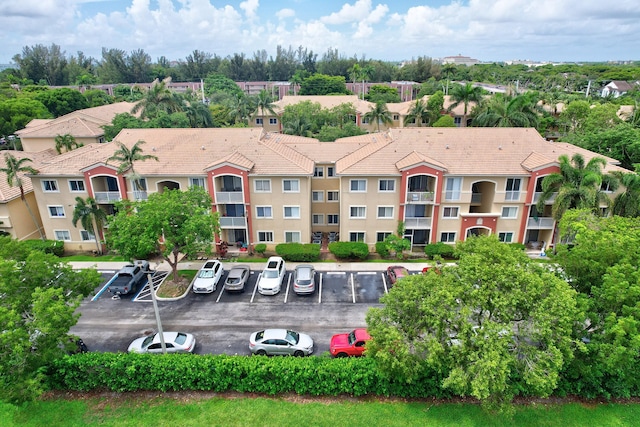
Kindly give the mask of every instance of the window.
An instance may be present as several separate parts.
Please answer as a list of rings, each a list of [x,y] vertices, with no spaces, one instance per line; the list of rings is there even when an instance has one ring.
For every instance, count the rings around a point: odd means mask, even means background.
[[[272,207],[270,206],[256,206],[256,217],[259,218],[272,218]]]
[[[383,218],[392,219],[393,217],[393,207],[391,206],[378,206],[377,211],[378,218]]]
[[[322,191],[313,191],[312,194],[312,201],[315,202],[323,202],[324,200],[324,192]]]
[[[362,120],[362,124],[369,124],[369,118],[367,117],[363,117]]]
[[[55,217],[65,217],[64,207],[62,206],[48,206],[49,213],[50,217],[54,218]]]
[[[601,191],[606,192],[612,192],[613,190],[611,187],[611,182],[607,181],[603,181],[601,185]]]
[[[386,238],[388,236],[392,234],[391,232],[377,232],[376,237],[376,242],[383,242]]]
[[[221,177],[222,185],[222,189],[219,191],[226,192],[240,192],[243,190],[242,183],[242,178],[237,176],[229,175],[225,175]]]
[[[288,218],[291,219],[296,218],[300,218],[300,207],[298,206],[284,206],[284,218]]]
[[[80,234],[82,242],[83,241],[94,241],[96,240],[94,235],[86,230],[80,230]]]
[[[285,231],[285,242],[288,243],[301,243],[301,233],[298,231]]]
[[[69,180],[69,187],[71,192],[84,192],[85,188],[84,181],[80,180]]]
[[[366,216],[366,207],[364,206],[351,206],[350,209],[350,218],[365,218]]]
[[[334,225],[339,223],[339,215],[337,214],[328,214],[327,217],[327,224]]]
[[[514,201],[519,200],[520,196],[520,192],[521,178],[509,178],[506,183],[505,196],[505,200]]]
[[[256,117],[255,122],[257,125],[262,125],[263,123],[263,118],[257,118]]]
[[[328,201],[332,201],[334,202],[339,200],[339,192],[337,191],[328,191],[327,194],[327,199]]]
[[[462,121],[461,117],[454,117],[454,123],[456,127],[460,127],[462,122]]]
[[[44,192],[59,192],[57,182],[56,180],[43,180],[42,183],[42,187]]]
[[[190,180],[190,187],[196,187],[205,188],[205,179],[203,178],[197,178],[191,177]]]
[[[137,191],[146,191],[147,189],[146,178],[138,178],[138,180],[136,181],[130,181],[131,183],[131,188]],[[112,191],[117,191],[117,187],[113,190],[109,190]]]
[[[513,240],[513,232],[502,232],[498,233],[499,242],[511,243]]]
[[[314,177],[323,177],[324,175],[324,168],[321,166],[317,166],[315,167],[314,168]]]
[[[399,116],[398,114],[394,114],[392,117],[392,120],[395,121],[399,121]]]
[[[458,177],[456,178],[447,178],[446,181],[445,200],[460,200],[460,194],[461,190],[462,178]]]
[[[455,243],[455,237],[456,233],[454,232],[443,232],[442,231],[440,240],[441,242],[450,243]]]
[[[283,191],[286,192],[299,192],[299,180],[295,179],[296,180],[283,180]]]
[[[459,213],[459,208],[457,207],[444,207],[443,210],[443,218],[457,218]]]
[[[276,125],[278,122],[276,118],[270,118],[269,120],[269,124],[272,125]]]
[[[271,192],[271,181],[269,180],[258,179],[254,181],[254,186],[255,192]]]
[[[312,217],[312,224],[317,225],[324,225],[324,215],[322,214],[313,214]]]
[[[352,242],[364,242],[365,238],[365,233],[363,232],[350,232],[349,237],[349,241]]]
[[[379,191],[382,192],[394,192],[395,190],[395,181],[393,180],[379,180]]]
[[[366,192],[366,180],[351,180],[350,183],[350,190],[353,192]]]
[[[71,239],[70,234],[68,230],[54,230],[55,239],[58,240],[67,241],[71,241]]]
[[[502,210],[502,218],[515,218],[517,217],[518,209],[517,207],[503,207]]]
[[[335,175],[335,168],[330,166],[328,167],[327,168],[327,176],[330,177],[334,177]]]
[[[273,232],[269,231],[259,231],[258,234],[258,241],[261,242],[273,242]]]

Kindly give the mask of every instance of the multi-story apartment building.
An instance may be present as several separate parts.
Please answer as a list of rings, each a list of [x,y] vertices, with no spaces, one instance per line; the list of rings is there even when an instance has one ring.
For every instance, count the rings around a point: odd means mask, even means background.
[[[328,142],[313,139],[267,132],[260,128],[208,129],[125,129],[115,139],[129,146],[143,139],[143,152],[158,157],[158,161],[150,160],[136,163],[135,168],[141,179],[141,188],[135,190],[126,175],[117,174],[117,164],[106,163],[117,147],[113,143],[92,144],[52,157],[38,165],[39,173],[31,178],[47,237],[66,241],[68,250],[92,250],[96,242],[91,234],[72,225],[71,219],[76,196],[93,196],[105,211],[112,213],[116,200],[144,200],[149,193],[195,186],[205,187],[213,199],[212,211],[220,212],[221,240],[251,245],[262,242],[272,247],[281,242],[309,242],[313,232],[338,232],[341,240],[364,241],[373,248],[376,242],[395,232],[399,222],[403,222],[413,250],[421,250],[426,244],[440,241],[451,243],[478,234],[496,234],[503,242],[520,242],[540,246],[553,241],[555,225],[549,204],[541,212],[535,208],[543,177],[558,170],[558,156],[580,153],[588,160],[597,154],[568,144],[546,141],[533,129],[515,128],[422,128],[396,129]],[[614,159],[607,158],[606,171],[621,170]]]

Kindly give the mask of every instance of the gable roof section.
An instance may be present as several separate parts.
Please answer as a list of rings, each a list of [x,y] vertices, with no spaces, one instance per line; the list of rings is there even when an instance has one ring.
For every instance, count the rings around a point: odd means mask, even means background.
[[[28,158],[32,160],[31,162],[27,162],[26,165],[30,166],[40,172],[41,166],[41,162],[46,159],[52,157],[56,154],[54,150],[47,150],[36,153],[30,153],[21,151],[9,150],[0,152],[0,167],[5,167],[6,165],[4,156],[7,154],[11,154],[17,159]],[[0,172],[0,203],[6,203],[12,200],[20,197],[20,191],[19,187],[13,187],[8,184],[7,180],[7,176],[4,172]],[[33,188],[32,182],[29,176],[21,173],[20,176],[25,194],[32,192]]]
[[[399,161],[395,164],[398,170],[402,171],[416,166],[420,164],[427,164],[435,167],[442,170],[446,171],[446,166],[438,161],[431,158],[415,151],[414,151]]]
[[[235,166],[246,171],[248,171],[252,169],[255,163],[253,162],[237,151],[232,153],[225,157],[219,159],[214,162],[204,169],[208,171],[227,164]]]

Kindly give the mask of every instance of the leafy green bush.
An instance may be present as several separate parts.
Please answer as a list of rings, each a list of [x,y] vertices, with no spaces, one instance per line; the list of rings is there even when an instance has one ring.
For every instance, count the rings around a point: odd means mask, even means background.
[[[377,242],[375,246],[376,250],[377,253],[383,258],[387,258],[389,255],[389,250],[386,242],[382,241],[381,242]]]
[[[284,243],[276,245],[276,253],[287,261],[298,262],[311,262],[318,261],[320,257],[320,245],[311,243],[307,244],[295,243]]]
[[[53,254],[60,257],[64,256],[64,242],[55,240],[26,240],[22,242],[27,246],[29,251],[40,251],[46,253]]]
[[[331,242],[328,247],[329,251],[338,259],[358,259],[363,260],[367,258],[369,254],[368,244],[361,242]]]
[[[522,250],[524,251],[526,247],[525,244],[519,243],[515,243],[509,243],[509,245],[517,249]]]
[[[425,247],[425,253],[428,257],[432,259],[436,256],[440,256],[443,258],[454,258],[455,247],[447,244],[443,242],[436,242],[438,243],[428,244]]]
[[[265,253],[267,246],[265,243],[259,243],[254,246],[254,252],[255,252],[262,255]]]

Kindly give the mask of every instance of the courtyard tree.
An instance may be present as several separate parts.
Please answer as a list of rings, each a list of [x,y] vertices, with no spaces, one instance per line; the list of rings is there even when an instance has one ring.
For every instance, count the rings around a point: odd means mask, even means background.
[[[479,236],[457,244],[458,264],[420,275],[408,276],[381,298],[382,307],[371,308],[367,314],[368,329],[373,339],[366,351],[388,375],[412,381],[425,371],[434,371],[443,378],[442,387],[462,396],[473,396],[489,406],[500,406],[519,394],[547,396],[556,388],[560,372],[571,359],[576,344],[572,337],[572,329],[577,316],[576,293],[567,283],[548,269],[529,259],[523,251],[499,242],[495,236]]]
[[[55,143],[56,143],[55,147],[57,154],[61,154],[63,150],[67,152],[71,151],[84,145],[82,143],[78,143],[73,135],[67,133],[63,135],[57,135],[55,138]]]
[[[369,112],[365,113],[364,118],[368,120],[371,123],[375,123],[377,131],[380,132],[380,125],[381,123],[388,126],[392,124],[393,122],[390,111],[388,109],[385,103],[379,102],[372,107]]]
[[[107,159],[107,162],[111,161],[115,161],[119,163],[117,171],[118,174],[122,174],[129,171],[128,177],[133,181],[136,191],[141,191],[140,177],[134,169],[134,164],[139,161],[154,160],[158,161],[157,156],[145,154],[144,155],[141,146],[146,141],[139,140],[130,148],[121,142],[117,142],[119,148],[114,153],[114,155]]]
[[[76,204],[74,208],[72,220],[74,227],[76,227],[79,221],[84,230],[94,236],[96,243],[98,253],[102,254],[102,247],[101,242],[103,227],[107,218],[106,212],[100,208],[95,199],[91,197],[83,198],[78,196],[76,199]]]
[[[109,247],[116,250],[128,259],[134,259],[142,254],[159,253],[171,265],[174,281],[177,277],[177,265],[182,256],[192,257],[199,252],[209,252],[215,235],[219,233],[219,214],[211,212],[211,199],[206,191],[198,187],[192,187],[187,191],[171,190],[150,194],[148,200],[133,203],[125,201],[118,205],[118,213],[108,219],[107,243]]]
[[[457,84],[453,87],[450,95],[452,103],[449,105],[448,110],[451,111],[459,105],[462,104],[464,107],[463,118],[463,122],[466,127],[467,117],[469,110],[469,105],[481,103],[483,90],[481,87],[475,86],[471,83],[467,82],[465,85]]]

